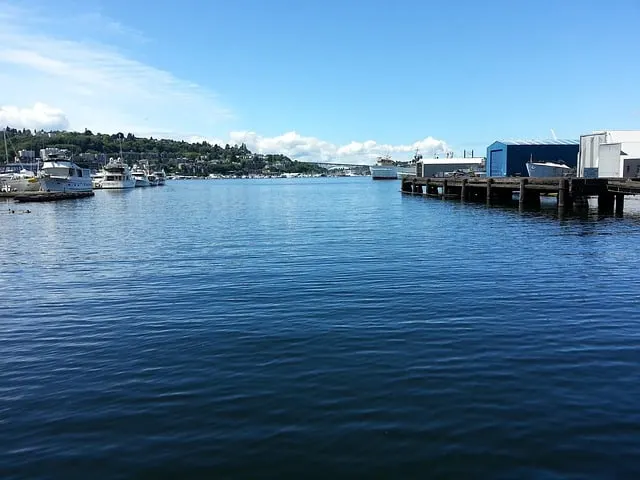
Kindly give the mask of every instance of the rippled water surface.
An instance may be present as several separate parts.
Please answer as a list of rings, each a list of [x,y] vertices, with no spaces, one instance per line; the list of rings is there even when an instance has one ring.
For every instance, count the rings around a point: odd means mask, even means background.
[[[7,204],[0,202],[0,478],[284,478],[379,477],[450,478],[640,478],[640,218],[557,217],[550,211],[523,214],[513,209],[401,196],[398,182],[347,179],[171,181],[166,186],[122,192],[98,191],[93,199],[12,207],[32,209],[32,214],[6,214]]]

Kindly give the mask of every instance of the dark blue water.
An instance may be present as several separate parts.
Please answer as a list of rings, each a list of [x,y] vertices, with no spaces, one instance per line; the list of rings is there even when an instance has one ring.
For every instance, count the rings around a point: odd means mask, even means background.
[[[319,478],[342,477],[467,478],[638,478],[640,464],[640,216],[558,218],[550,211],[519,214],[517,210],[400,195],[398,183],[355,179],[175,181],[163,187],[122,192],[97,191],[95,198],[47,204],[13,205],[32,214],[0,214],[0,478]]]

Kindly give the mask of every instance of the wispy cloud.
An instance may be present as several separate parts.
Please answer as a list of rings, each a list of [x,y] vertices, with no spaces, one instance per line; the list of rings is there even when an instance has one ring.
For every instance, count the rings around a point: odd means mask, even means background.
[[[81,130],[85,128],[104,131],[130,131],[138,133],[149,131],[176,131],[175,126],[179,124],[183,131],[212,131],[220,127],[233,116],[215,94],[207,89],[176,77],[170,73],[125,56],[122,52],[107,45],[90,43],[45,33],[41,28],[45,20],[36,14],[29,13],[15,6],[0,3],[2,29],[0,29],[0,92],[11,92],[12,105],[23,107],[42,103],[63,109],[67,116],[70,128]],[[111,28],[133,34],[116,22],[110,22]],[[0,95],[0,105],[5,103]]]
[[[139,30],[135,29],[109,17],[98,11],[90,11],[78,15],[74,23],[83,25],[85,29],[89,31],[94,35],[97,29],[111,35],[122,37],[129,41],[132,40],[141,43],[150,43],[152,40]]]
[[[83,12],[67,23],[80,26],[72,29],[59,29],[58,16],[36,7],[28,9],[0,0],[0,127],[6,124],[19,128],[90,130],[104,133],[131,132],[137,135],[225,144],[244,143],[253,151],[261,153],[282,153],[299,160],[371,164],[381,155],[390,155],[398,159],[408,159],[416,148],[425,156],[450,149],[444,141],[429,137],[414,142],[397,145],[382,144],[373,140],[352,142],[342,145],[292,131],[273,137],[267,137],[252,131],[229,131],[228,125],[235,116],[212,91],[131,57],[104,38],[99,44],[92,32],[99,31],[141,42],[153,42],[141,33],[97,12]]]

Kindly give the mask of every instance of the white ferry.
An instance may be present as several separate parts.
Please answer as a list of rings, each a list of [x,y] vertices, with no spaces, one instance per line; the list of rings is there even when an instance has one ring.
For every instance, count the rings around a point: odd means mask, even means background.
[[[375,165],[369,167],[372,179],[377,180],[381,180],[385,179],[392,180],[399,179],[406,175],[416,175],[417,169],[417,161],[423,157],[416,150],[416,153],[411,161],[405,162],[397,162],[392,160],[390,156],[386,156],[380,157]]]

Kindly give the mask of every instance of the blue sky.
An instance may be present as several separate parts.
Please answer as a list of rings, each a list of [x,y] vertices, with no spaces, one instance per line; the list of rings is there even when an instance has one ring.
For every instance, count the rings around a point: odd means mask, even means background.
[[[271,0],[144,2],[134,0],[31,2],[27,11],[21,2],[0,0],[0,39],[6,47],[0,54],[0,121],[82,130],[86,127],[100,131],[133,131],[141,135],[220,141],[245,141],[256,151],[278,150],[297,158],[369,161],[386,152],[399,159],[408,158],[417,146],[427,154],[440,149],[483,151],[495,139],[550,138],[552,128],[560,138],[573,138],[596,129],[640,129],[639,46],[640,2],[626,0],[569,2],[536,1],[293,1]]]

